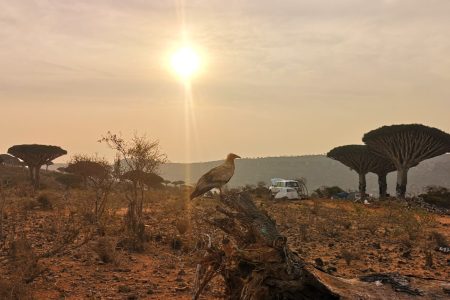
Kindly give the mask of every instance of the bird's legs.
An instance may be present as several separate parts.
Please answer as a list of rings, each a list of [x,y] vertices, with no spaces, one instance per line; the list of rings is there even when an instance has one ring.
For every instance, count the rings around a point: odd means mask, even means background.
[[[219,195],[221,201],[223,198],[222,188],[221,187],[217,188],[219,189]]]

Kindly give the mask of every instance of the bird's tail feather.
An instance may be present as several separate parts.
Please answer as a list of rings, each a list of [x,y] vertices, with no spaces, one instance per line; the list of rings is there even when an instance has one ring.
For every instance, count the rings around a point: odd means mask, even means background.
[[[192,200],[197,197],[199,196],[197,189],[193,191],[190,195],[190,200]]]

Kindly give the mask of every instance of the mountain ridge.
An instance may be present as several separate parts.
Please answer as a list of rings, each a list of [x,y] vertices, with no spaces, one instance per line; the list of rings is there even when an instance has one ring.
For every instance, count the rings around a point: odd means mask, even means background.
[[[304,155],[300,156],[285,156],[275,157],[245,158],[236,160],[236,169],[235,174],[228,184],[231,188],[248,184],[255,184],[260,181],[270,183],[270,178],[279,177],[288,179],[302,177],[306,178],[308,189],[311,191],[323,185],[337,185],[347,190],[357,190],[358,184],[358,174],[341,163],[322,155]],[[408,192],[415,194],[422,192],[423,188],[428,185],[438,185],[450,187],[450,155],[446,154],[421,162],[417,167],[410,169],[409,176]],[[161,167],[161,174],[164,178],[172,181],[177,180],[183,180],[190,184],[194,184],[200,176],[215,166],[219,165],[223,160],[189,163],[167,163]],[[377,194],[378,190],[376,175],[369,173],[367,177],[367,193]],[[393,194],[395,190],[396,172],[388,174],[388,192]]]

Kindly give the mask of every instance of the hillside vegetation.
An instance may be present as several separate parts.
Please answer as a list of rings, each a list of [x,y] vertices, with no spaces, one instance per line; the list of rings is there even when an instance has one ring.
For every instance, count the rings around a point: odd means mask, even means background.
[[[232,187],[243,186],[247,184],[255,184],[260,181],[269,183],[271,178],[277,177],[286,178],[295,178],[302,177],[306,178],[308,188],[310,191],[324,185],[331,186],[337,185],[345,189],[357,190],[358,186],[358,175],[342,164],[323,155],[310,155],[308,156],[278,157],[257,158],[251,159],[247,158],[236,161],[236,173],[228,185]],[[444,155],[431,159],[425,160],[416,167],[410,170],[408,193],[420,194],[424,187],[430,185],[436,185],[450,187],[450,155]],[[194,183],[200,176],[211,168],[221,163],[221,161],[214,161],[212,162],[205,162],[188,164],[178,163],[167,163],[161,167],[161,174],[165,179],[172,180],[185,180],[188,169],[192,178],[186,182]],[[375,174],[369,174],[367,177],[367,192],[376,194],[378,190]],[[395,189],[396,173],[393,172],[388,175],[388,192],[394,195]]]

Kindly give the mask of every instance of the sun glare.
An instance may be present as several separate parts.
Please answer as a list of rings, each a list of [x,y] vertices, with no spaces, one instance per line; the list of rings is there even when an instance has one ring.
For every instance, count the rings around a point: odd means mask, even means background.
[[[200,61],[199,56],[192,48],[188,47],[182,47],[175,52],[172,56],[171,61],[172,67],[177,74],[182,77],[186,79],[191,78],[198,70],[200,66]]]

